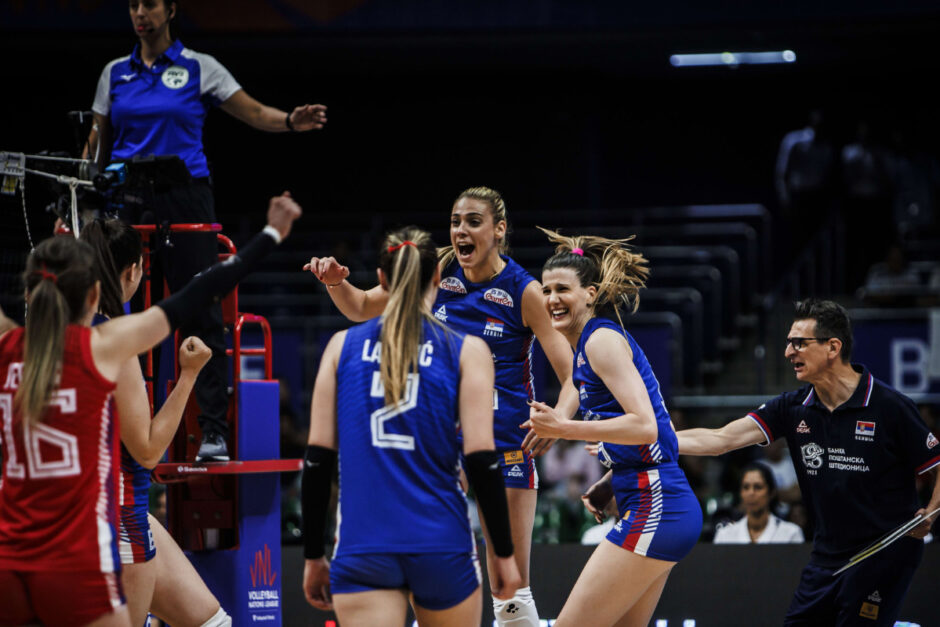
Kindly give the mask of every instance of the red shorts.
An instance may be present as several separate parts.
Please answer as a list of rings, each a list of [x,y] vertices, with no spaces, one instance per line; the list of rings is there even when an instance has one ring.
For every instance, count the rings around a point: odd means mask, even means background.
[[[120,577],[112,573],[88,572],[53,572],[41,571],[35,572],[0,570],[0,627],[17,626],[36,623],[40,623],[48,627],[72,627],[89,623],[121,607],[125,601],[120,582]]]

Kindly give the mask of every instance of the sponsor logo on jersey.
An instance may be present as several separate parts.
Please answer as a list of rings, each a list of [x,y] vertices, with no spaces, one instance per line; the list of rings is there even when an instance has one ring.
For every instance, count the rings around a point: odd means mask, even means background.
[[[855,431],[856,439],[867,441],[873,441],[873,437],[875,433],[875,422],[867,421],[857,421]]]
[[[440,288],[449,291],[466,295],[467,291],[463,283],[455,277],[451,276],[441,280],[440,284]]]
[[[583,400],[587,399],[588,395],[586,388],[586,387],[583,383],[580,387],[579,394],[580,399]]]
[[[928,449],[932,449],[937,446],[940,442],[937,438],[933,433],[928,433],[926,441],[926,445]]]
[[[161,78],[162,82],[167,88],[176,90],[181,88],[188,83],[190,75],[187,69],[178,65],[172,65],[163,72]]]
[[[514,465],[508,472],[507,474],[509,477],[513,477],[520,478],[525,476],[523,472],[518,465]]]
[[[447,316],[446,309],[445,305],[443,305],[435,311],[434,315],[439,321],[443,322],[447,322]]]
[[[861,617],[873,620],[877,620],[879,609],[877,605],[863,601],[859,614]]]
[[[131,73],[133,74],[121,74],[120,76],[121,80],[125,82],[129,82],[135,78],[136,74]]]
[[[586,362],[585,360],[582,352],[579,352],[576,359],[576,363],[577,367],[579,367],[584,366]]]
[[[524,453],[520,450],[515,450],[513,451],[508,451],[504,452],[504,461],[507,465],[512,464],[524,463]]]
[[[880,596],[880,592],[877,590],[872,593],[872,594],[868,596],[868,600],[873,602],[874,603],[881,603],[882,601],[882,597]]]
[[[802,460],[805,466],[812,471],[808,474],[817,474],[814,472],[823,465],[823,456],[825,452],[823,448],[819,445],[811,442],[811,443],[801,446],[800,451],[801,449]]]
[[[504,328],[504,322],[497,319],[488,317],[485,324],[483,335],[494,337],[502,337]]]
[[[805,420],[801,420],[801,421],[796,430],[797,433],[808,434],[810,433],[810,430],[808,426],[805,422]]]
[[[514,302],[510,294],[503,290],[496,288],[491,288],[484,293],[484,300],[490,301],[508,307],[513,307]]]

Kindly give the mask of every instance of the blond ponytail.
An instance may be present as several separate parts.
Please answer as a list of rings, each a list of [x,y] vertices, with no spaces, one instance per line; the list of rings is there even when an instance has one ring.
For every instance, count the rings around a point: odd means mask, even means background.
[[[437,266],[437,251],[428,233],[415,227],[407,227],[387,235],[380,256],[380,265],[388,283],[389,299],[382,317],[380,371],[387,404],[397,403],[405,395],[408,373],[417,373],[419,350],[423,340],[423,320],[427,319],[436,322],[424,302],[424,296]]]

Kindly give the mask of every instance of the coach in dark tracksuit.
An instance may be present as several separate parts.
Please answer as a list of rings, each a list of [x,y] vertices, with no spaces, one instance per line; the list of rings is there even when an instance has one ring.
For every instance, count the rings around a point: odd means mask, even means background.
[[[798,303],[787,341],[786,356],[794,368],[797,379],[808,385],[773,399],[751,413],[719,429],[691,429],[678,432],[680,454],[715,455],[753,444],[767,444],[780,436],[787,440],[804,500],[816,524],[814,550],[784,620],[784,626],[893,626],[924,550],[922,538],[928,533],[933,521],[927,520],[893,545],[834,577],[833,573],[864,548],[917,514],[929,512],[940,506],[940,482],[936,481],[940,458],[940,444],[921,419],[914,402],[873,377],[864,366],[851,364],[852,330],[846,310],[834,302],[809,300]],[[934,472],[934,486],[929,506],[920,509],[915,488],[915,475]]]

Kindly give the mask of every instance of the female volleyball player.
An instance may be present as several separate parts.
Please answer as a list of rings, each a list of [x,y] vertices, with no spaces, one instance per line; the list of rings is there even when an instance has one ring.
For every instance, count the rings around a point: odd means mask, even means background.
[[[287,194],[271,200],[265,232],[255,237],[231,260],[202,273],[181,291],[151,309],[87,328],[98,308],[100,289],[96,280],[92,248],[69,237],[53,237],[41,243],[29,256],[24,274],[29,314],[25,328],[14,328],[0,336],[0,416],[3,450],[3,481],[0,490],[0,626],[24,624],[114,626],[131,625],[117,576],[121,570],[117,544],[117,432],[108,406],[124,362],[157,343],[215,297],[223,295],[290,231],[291,224],[300,214],[300,209]]]
[[[527,423],[539,436],[600,442],[598,456],[612,471],[612,483],[620,518],[585,566],[554,625],[647,626],[672,567],[691,550],[699,536],[702,524],[701,509],[678,463],[677,440],[656,379],[641,348],[623,327],[621,312],[635,309],[648,272],[645,259],[627,248],[624,241],[595,237],[564,237],[546,230],[557,251],[542,268],[544,304],[554,327],[564,335],[575,350],[573,380],[579,391],[583,421],[571,421],[543,403],[532,402],[531,418]]]
[[[533,457],[550,445],[551,441],[535,442],[532,455],[524,450],[525,432],[518,427],[528,416],[527,401],[533,398],[531,367],[531,347],[533,336],[538,339],[558,378],[564,384],[558,407],[561,413],[571,417],[577,409],[577,394],[570,382],[571,352],[563,337],[554,331],[549,317],[542,306],[539,283],[508,256],[506,203],[497,191],[484,187],[466,189],[459,195],[451,210],[450,247],[439,250],[439,262],[442,278],[433,308],[434,316],[451,328],[484,339],[491,350],[495,367],[495,387],[492,393],[496,448],[501,453],[500,460],[512,524],[513,540],[523,587],[507,602],[493,598],[494,614],[499,626],[538,627],[538,615],[529,585],[529,559],[538,483]],[[344,315],[354,321],[368,320],[381,314],[390,297],[381,284],[364,292],[345,281],[350,271],[331,257],[312,259],[306,267],[327,286],[330,297]],[[487,570],[491,577],[495,574],[490,566],[494,555],[487,544]]]
[[[313,394],[310,433],[303,474],[303,493],[305,556],[304,591],[310,604],[327,610],[330,599],[343,626],[395,627],[404,621],[410,596],[420,625],[479,625],[482,612],[481,577],[465,498],[459,483],[460,446],[456,426],[461,428],[466,473],[482,511],[494,556],[490,564],[492,593],[499,599],[511,598],[519,583],[498,456],[494,449],[492,397],[494,374],[491,354],[481,339],[448,329],[430,314],[440,279],[436,249],[427,233],[413,227],[387,235],[380,257],[379,280],[388,297],[382,316],[335,334],[324,351]],[[337,541],[331,566],[324,558],[323,541],[333,463],[340,453]]]
[[[120,422],[121,450],[121,477],[118,503],[120,508],[119,551],[122,564],[122,582],[132,625],[143,626],[150,611],[169,624],[185,627],[220,627],[232,624],[230,618],[164,527],[148,514],[150,479],[150,472],[163,455],[175,434],[198,373],[212,353],[199,338],[192,336],[181,342],[179,354],[180,376],[160,410],[152,419],[139,361],[135,355],[122,366],[114,396]],[[141,236],[133,227],[119,220],[95,220],[81,230],[81,239],[92,246],[101,290],[99,312],[95,324],[124,315],[124,306],[137,290],[143,273]]]

